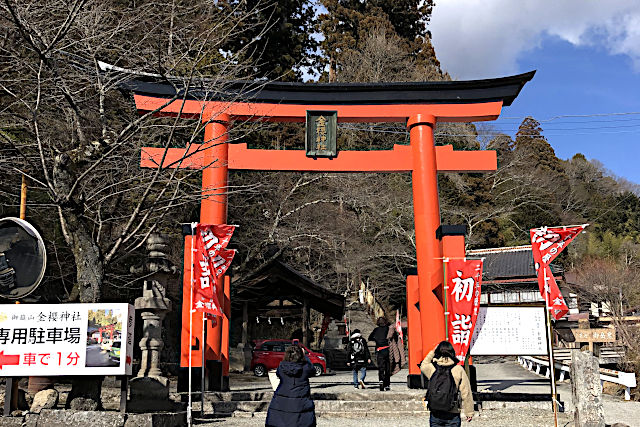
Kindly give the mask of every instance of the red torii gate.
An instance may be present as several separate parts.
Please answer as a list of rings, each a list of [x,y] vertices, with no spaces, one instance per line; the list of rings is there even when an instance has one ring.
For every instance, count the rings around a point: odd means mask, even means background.
[[[471,122],[497,119],[504,105],[510,105],[535,72],[495,79],[467,81],[370,84],[329,84],[269,83],[249,92],[246,101],[206,100],[205,90],[192,89],[178,100],[173,86],[153,81],[131,80],[125,85],[133,92],[136,107],[140,111],[202,120],[205,127],[204,142],[185,149],[142,148],[141,167],[195,168],[203,170],[200,222],[214,224],[227,223],[227,186],[229,169],[252,170],[338,172],[412,172],[417,268],[417,276],[407,277],[407,309],[409,336],[409,375],[419,375],[417,364],[445,335],[442,289],[443,276],[442,257],[464,254],[464,237],[457,233],[447,242],[440,226],[437,172],[477,172],[492,171],[497,168],[496,151],[454,151],[451,146],[434,146],[434,129],[437,122]],[[246,144],[226,144],[229,127],[235,120],[261,120],[277,122],[305,122],[307,110],[337,111],[338,122],[405,122],[410,132],[410,146],[397,145],[391,150],[369,151],[340,151],[335,158],[308,158],[303,150],[270,150],[248,149]],[[208,333],[206,359],[222,361],[222,375],[228,382],[228,363],[230,296],[229,279],[225,277],[224,288],[218,290],[225,317]],[[182,348],[181,367],[188,364],[189,330],[190,306],[183,304],[182,319]],[[183,290],[183,301],[189,301],[190,236],[186,236]],[[193,337],[201,336],[201,314],[196,312],[193,316]],[[202,345],[192,350],[192,366],[200,367]],[[238,92],[246,91],[247,82],[237,82]]]
[[[114,337],[115,329],[116,324],[109,324],[111,325],[100,326],[99,329],[99,338],[98,343],[102,343],[103,338],[103,334],[104,332],[108,332],[109,334],[109,338],[112,342]]]

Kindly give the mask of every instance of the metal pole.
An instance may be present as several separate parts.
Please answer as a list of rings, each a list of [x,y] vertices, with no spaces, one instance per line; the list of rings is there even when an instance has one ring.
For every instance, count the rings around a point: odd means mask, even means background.
[[[24,174],[23,176],[22,174],[21,192],[20,203],[20,207],[19,218],[24,220],[26,216],[26,212],[27,190],[27,179]]]
[[[127,408],[127,404],[128,380],[128,376],[126,375],[122,375],[124,376],[120,376],[120,403],[119,408],[121,413],[126,413]]]
[[[203,311],[202,334],[201,359],[201,417],[204,418],[204,407],[205,399],[204,395],[205,387],[205,360],[207,333],[207,320],[206,315]]]
[[[196,229],[197,223],[191,222],[191,248],[190,255],[191,259],[190,266],[190,288],[189,325],[189,341],[188,382],[188,396],[187,419],[188,426],[192,426],[192,398],[191,394],[192,388],[192,361],[193,317],[194,310],[193,309],[193,290],[194,274],[193,270],[194,266],[193,259],[195,227]]]
[[[553,355],[552,332],[551,315],[550,317],[549,300],[550,290],[547,281],[549,280],[546,275],[546,267],[543,267],[544,290],[545,294],[545,303],[547,322],[548,327],[547,328],[549,359],[549,371],[551,379],[552,404],[554,415],[554,426],[558,427],[557,410],[556,388],[555,373],[555,364]]]
[[[6,377],[5,389],[4,404],[3,417],[11,417],[12,408],[12,403],[14,392],[14,388],[13,386],[15,381],[13,377]]]

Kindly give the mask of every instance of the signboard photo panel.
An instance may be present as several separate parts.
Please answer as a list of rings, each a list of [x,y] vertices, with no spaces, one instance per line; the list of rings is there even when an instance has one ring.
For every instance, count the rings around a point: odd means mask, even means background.
[[[531,356],[548,354],[545,315],[545,308],[541,306],[520,306],[516,307],[502,306],[481,306],[479,312],[476,325],[472,339],[470,352],[471,356],[504,355]]]
[[[133,306],[125,303],[98,303],[94,304],[4,304],[0,310],[0,376],[47,376],[70,375],[131,375],[135,316]]]

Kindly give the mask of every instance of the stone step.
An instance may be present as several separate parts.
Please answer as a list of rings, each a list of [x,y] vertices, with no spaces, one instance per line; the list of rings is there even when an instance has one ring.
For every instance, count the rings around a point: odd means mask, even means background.
[[[321,413],[327,412],[334,413],[351,413],[374,412],[414,412],[423,411],[424,407],[421,401],[410,400],[408,401],[368,401],[316,400],[315,403],[316,412]],[[213,413],[217,415],[229,415],[239,413],[247,413],[266,412],[269,405],[268,401],[231,401],[227,402],[212,402]],[[205,412],[208,408],[205,405]]]
[[[404,412],[392,411],[349,412],[316,411],[316,417],[319,418],[393,418],[395,419],[405,417],[425,417],[427,420],[429,416],[429,411],[419,410],[421,411],[408,411]],[[241,413],[234,413],[224,417],[243,418],[249,418],[266,419],[267,412],[245,413],[239,412]]]
[[[549,411],[553,411],[552,403],[549,401],[546,402],[540,401],[516,402],[512,401],[482,401],[481,404],[482,410],[507,409],[511,410],[516,409],[533,409]],[[562,401],[559,410],[560,412],[564,412],[563,407]]]
[[[315,402],[316,409],[321,412],[394,412],[405,412],[424,411],[424,407],[422,401],[415,400],[399,401],[336,401],[320,400]]]
[[[389,418],[400,419],[404,417],[425,417],[425,423],[429,416],[429,412],[424,410],[419,410],[417,411],[366,411],[338,412],[322,411],[316,412],[316,417],[337,418]]]
[[[273,396],[273,391],[267,391],[263,392],[259,391],[243,392],[238,392],[234,391],[232,392],[205,392],[205,400],[211,402],[218,402],[241,401],[270,401]]]
[[[312,392],[311,397],[316,401],[323,400],[336,401],[334,400],[351,401],[394,401],[421,400],[424,395],[424,391],[389,392],[380,392],[372,387],[372,389],[349,392]],[[273,392],[269,391],[263,392],[205,392],[205,400],[209,402],[225,402],[248,401],[270,401],[273,396]]]

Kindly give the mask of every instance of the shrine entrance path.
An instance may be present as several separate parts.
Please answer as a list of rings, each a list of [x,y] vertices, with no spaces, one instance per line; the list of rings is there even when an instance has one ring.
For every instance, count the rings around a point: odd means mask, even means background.
[[[352,382],[352,371],[335,371],[334,373],[311,378],[310,380],[312,393],[326,392],[329,393],[350,393],[355,391]],[[231,391],[258,392],[268,392],[272,391],[268,377],[256,377],[251,374],[243,373],[245,374],[230,374],[230,385]],[[407,387],[406,382],[408,371],[404,369],[398,373],[391,377],[391,389],[395,392],[401,392],[411,394],[421,397],[425,395],[423,390],[412,390]],[[378,382],[378,372],[374,369],[368,369],[365,381],[367,385],[367,390],[359,390],[363,393],[381,393],[375,388]]]
[[[478,382],[478,392],[487,391],[510,393],[523,393],[550,394],[550,383],[549,379],[537,375],[523,368],[515,361],[515,357],[494,357],[483,356],[474,358]],[[565,401],[570,398],[570,388],[559,391],[561,400]]]
[[[478,391],[484,390],[509,393],[537,393],[541,394],[550,393],[549,380],[525,370],[515,361],[515,357],[483,357],[476,358],[475,365],[477,370],[478,386]],[[328,392],[337,393],[354,391],[351,371],[338,371],[333,374],[310,378],[312,392]],[[242,374],[231,374],[230,381],[231,391],[247,391],[266,392],[271,391],[270,383],[267,377],[258,378],[248,373]],[[423,396],[425,391],[406,388],[407,369],[404,369],[397,374],[391,377],[391,387],[393,392],[405,392]],[[365,381],[370,388],[362,392],[369,393],[380,392],[374,388],[378,381],[378,372],[374,369],[368,369]],[[570,387],[568,386],[560,391],[562,400],[570,399]]]

